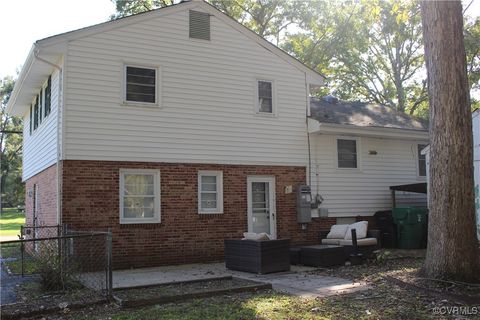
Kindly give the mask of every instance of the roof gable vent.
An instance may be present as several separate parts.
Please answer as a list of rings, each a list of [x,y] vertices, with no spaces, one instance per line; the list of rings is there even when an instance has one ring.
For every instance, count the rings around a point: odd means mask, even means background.
[[[210,15],[207,13],[197,11],[189,10],[189,36],[190,38],[206,40],[210,40]]]

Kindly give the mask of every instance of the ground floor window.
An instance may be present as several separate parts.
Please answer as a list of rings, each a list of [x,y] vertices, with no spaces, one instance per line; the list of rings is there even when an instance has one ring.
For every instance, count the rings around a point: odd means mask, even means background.
[[[160,190],[160,170],[131,169],[120,169],[120,223],[157,223],[161,221]]]
[[[199,171],[198,178],[198,212],[201,214],[218,214],[223,213],[223,178],[222,171]]]

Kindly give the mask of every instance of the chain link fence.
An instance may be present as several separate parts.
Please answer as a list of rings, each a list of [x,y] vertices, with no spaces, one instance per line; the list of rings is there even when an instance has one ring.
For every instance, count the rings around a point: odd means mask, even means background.
[[[70,230],[64,225],[54,226],[22,226],[21,231],[21,239],[17,240],[0,242],[0,254],[3,262],[12,274],[26,275],[34,274],[43,292],[70,291],[84,289],[92,290],[96,293],[109,298],[112,293],[112,270],[111,259],[112,255],[111,246],[112,237],[111,232],[79,231]]]

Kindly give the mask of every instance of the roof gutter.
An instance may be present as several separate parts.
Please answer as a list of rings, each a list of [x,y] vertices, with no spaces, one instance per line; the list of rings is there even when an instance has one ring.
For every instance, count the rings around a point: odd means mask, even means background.
[[[8,102],[6,110],[9,114],[19,115],[14,112],[14,107],[15,107],[18,96],[22,89],[25,81],[27,79],[30,72],[35,61],[36,60],[40,61],[49,65],[59,70],[60,71],[62,67],[44,59],[39,56],[40,49],[36,41],[32,47],[28,55],[24,65],[15,83],[14,89]]]
[[[376,138],[397,139],[416,140],[420,140],[424,141],[429,139],[429,132],[425,130],[406,129],[390,127],[368,127],[344,124],[321,123],[316,120],[309,118],[309,132],[319,134],[346,135],[371,137]]]
[[[43,62],[51,66],[52,66],[58,70],[61,71],[61,67],[60,66],[46,60],[40,57],[39,56],[40,49],[38,46],[37,42],[36,41],[33,45],[33,47],[34,57],[38,60]]]
[[[20,92],[27,77],[33,65],[35,58],[35,52],[34,54],[35,47],[35,43],[31,49],[28,55],[24,65],[15,83],[14,89],[11,94],[9,101],[8,101],[6,110],[8,114],[13,114],[13,110],[17,100],[19,92]]]

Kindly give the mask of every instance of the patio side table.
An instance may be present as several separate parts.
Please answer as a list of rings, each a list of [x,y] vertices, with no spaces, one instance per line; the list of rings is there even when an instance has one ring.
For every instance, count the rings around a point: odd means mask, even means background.
[[[317,267],[327,267],[345,264],[345,250],[343,246],[329,245],[313,245],[311,246],[305,246],[301,247],[301,262],[303,265]]]
[[[225,263],[227,269],[243,271],[262,274],[286,271],[290,271],[290,260],[289,253],[290,239],[264,240],[255,241],[253,240],[240,240],[232,239],[224,241],[225,247]]]

